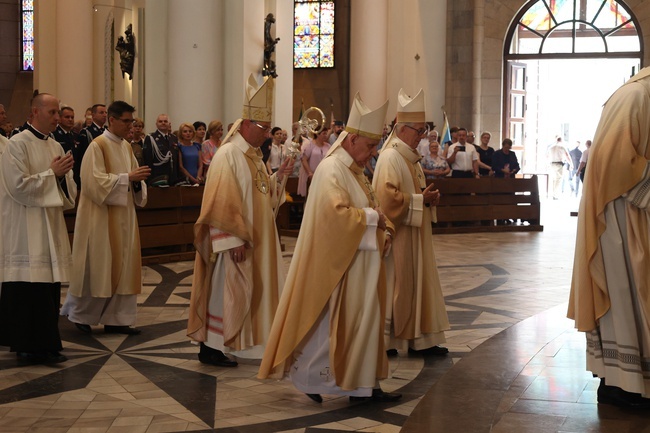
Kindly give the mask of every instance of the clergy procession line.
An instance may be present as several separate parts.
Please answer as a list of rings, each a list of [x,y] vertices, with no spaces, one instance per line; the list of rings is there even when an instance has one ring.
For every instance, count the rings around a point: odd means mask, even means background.
[[[285,202],[284,180],[294,172],[295,161],[292,155],[265,165],[260,147],[270,138],[275,80],[266,76],[260,84],[252,73],[246,84],[242,114],[210,156],[207,172],[196,148],[193,160],[178,148],[193,147],[194,125],[181,124],[179,145],[170,139],[168,117],[158,116],[156,133],[146,137],[142,152],[155,157],[140,164],[131,144],[135,108],[121,100],[91,108],[93,119],[108,121],[105,129],[95,124],[86,129],[83,151],[66,148],[50,136],[67,114],[53,95],[42,93],[33,98],[30,118],[23,131],[0,141],[0,228],[0,278],[0,345],[8,346],[22,364],[58,364],[66,361],[58,328],[58,315],[64,315],[83,333],[95,332],[92,326],[103,325],[103,332],[136,335],[137,296],[142,290],[140,245],[135,207],[146,205],[148,185],[161,186],[175,183],[174,159],[192,184],[206,180],[200,215],[194,226],[195,259],[187,331],[188,338],[199,346],[200,363],[231,369],[244,359],[259,363],[258,379],[289,378],[297,389],[319,404],[324,394],[349,396],[350,401],[395,402],[402,394],[382,391],[379,381],[388,377],[388,356],[403,352],[446,356],[445,331],[450,329],[433,249],[432,224],[441,196],[434,183],[427,184],[418,147],[427,133],[423,89],[412,97],[399,90],[396,122],[388,137],[383,137],[388,103],[371,110],[356,93],[346,125],[338,125],[332,145],[318,159],[318,168],[300,162],[311,180],[296,248],[285,278],[274,211]],[[594,143],[581,206],[575,269],[569,313],[581,330],[588,331],[588,368],[602,378],[598,401],[633,408],[650,408],[647,349],[648,341],[647,250],[648,162],[647,131],[630,119],[645,116],[650,72],[644,69],[613,96],[606,106]],[[479,165],[472,146],[465,146],[466,130],[459,128],[459,142],[448,147],[448,162],[465,162],[457,177],[477,177]],[[79,197],[72,249],[62,213],[76,206]],[[603,176],[612,163],[633,165],[618,181]],[[70,283],[66,299],[60,310],[61,283]],[[220,140],[222,124],[212,122],[208,128]],[[632,144],[622,149],[609,145],[623,137]],[[375,164],[368,164],[382,138],[384,143]],[[372,184],[363,173],[372,169]],[[506,177],[514,166],[501,170]]]
[[[292,263],[285,281],[274,210],[286,200],[283,178],[293,173],[295,161],[289,156],[268,167],[259,148],[270,136],[275,80],[265,77],[260,85],[252,74],[247,82],[242,114],[212,154],[207,172],[200,215],[194,227],[196,253],[187,330],[188,337],[199,345],[198,361],[220,367],[236,367],[239,359],[259,360],[259,378],[290,377],[295,387],[319,403],[323,394],[347,395],[352,400],[397,401],[402,395],[382,391],[378,381],[388,376],[388,355],[402,349],[432,355],[446,355],[444,330],[450,329],[433,252],[431,230],[432,212],[440,194],[426,183],[416,148],[427,131],[422,90],[413,99],[400,90],[397,122],[374,169],[373,185],[363,173],[382,136],[389,101],[373,111],[356,94],[347,123],[337,122],[333,143],[316,168],[309,168],[311,181],[301,229]],[[168,116],[158,116],[157,133],[146,137],[142,155],[149,149],[157,162],[149,165],[129,141],[139,119],[134,119],[134,107],[123,101],[94,105],[89,112],[93,123],[82,132],[87,143],[71,140],[68,125],[75,120],[71,107],[60,107],[55,95],[40,93],[33,97],[30,119],[22,130],[2,142],[2,230],[12,222],[14,235],[1,237],[2,251],[0,306],[0,343],[16,353],[19,364],[58,364],[66,361],[58,329],[58,315],[64,315],[83,333],[97,332],[92,326],[103,325],[104,333],[139,334],[136,323],[137,296],[141,290],[141,259],[135,207],[146,205],[148,187],[173,183],[173,148],[183,147],[170,141]],[[68,240],[62,211],[75,207],[79,194],[72,249]],[[180,144],[194,137],[194,125],[180,125]],[[186,176],[202,182],[202,161]],[[70,283],[66,299],[59,312],[61,283]],[[60,145],[51,135],[58,129],[62,138]],[[326,269],[315,269],[313,263],[326,263]],[[212,132],[219,141],[220,122]]]

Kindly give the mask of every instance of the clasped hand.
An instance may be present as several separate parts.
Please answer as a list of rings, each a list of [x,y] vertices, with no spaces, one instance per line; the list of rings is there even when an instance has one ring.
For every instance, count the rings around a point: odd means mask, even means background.
[[[57,178],[62,178],[67,172],[73,168],[74,163],[74,159],[71,153],[67,153],[63,156],[58,156],[53,159],[50,167],[54,173]]]
[[[137,182],[142,181],[146,179],[150,176],[151,172],[151,171],[150,167],[145,165],[146,166],[141,166],[137,168],[128,174],[129,180],[131,182]]]

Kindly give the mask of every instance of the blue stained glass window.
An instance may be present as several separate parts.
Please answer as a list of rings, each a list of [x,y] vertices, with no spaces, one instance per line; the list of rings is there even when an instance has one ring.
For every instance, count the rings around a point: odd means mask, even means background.
[[[294,0],[294,68],[334,68],[334,2],[322,0]]]
[[[22,71],[34,71],[34,9],[33,0],[22,0],[22,7],[21,11],[22,17]]]

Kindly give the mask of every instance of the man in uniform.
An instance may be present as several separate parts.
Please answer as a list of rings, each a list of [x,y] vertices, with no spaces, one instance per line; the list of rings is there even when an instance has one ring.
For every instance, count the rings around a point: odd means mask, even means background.
[[[148,166],[139,167],[129,142],[125,140],[131,129],[135,108],[123,101],[115,101],[108,108],[108,129],[94,139],[88,148],[81,167],[81,177],[84,187],[81,191],[75,224],[73,247],[74,271],[66,299],[61,312],[84,333],[91,333],[91,325],[103,324],[105,332],[131,335],[140,334],[139,330],[130,326],[136,322],[137,294],[141,293],[141,260],[139,236],[135,205],[145,206],[147,197],[145,179],[151,174]]]
[[[161,114],[157,117],[156,124],[157,130],[145,137],[143,147],[143,157],[144,161],[151,169],[151,176],[147,183],[152,186],[171,186],[176,184],[178,177],[178,162],[179,158],[178,139],[175,135],[171,133],[171,126],[167,114]]]
[[[0,345],[9,346],[11,351],[17,352],[18,362],[31,363],[59,363],[68,359],[60,353],[62,345],[58,327],[58,315],[61,292],[61,282],[67,282],[71,273],[72,262],[68,235],[63,214],[64,210],[74,208],[77,190],[72,176],[73,156],[65,154],[61,146],[48,135],[58,126],[59,108],[57,99],[50,94],[42,93],[33,98],[31,105],[31,121],[26,130],[12,137],[0,160],[0,231],[0,280],[2,284],[0,295]]]
[[[188,336],[200,344],[199,360],[203,363],[232,368],[238,364],[223,353],[228,352],[238,357],[260,359],[267,341],[284,279],[284,272],[279,241],[275,223],[274,209],[284,202],[285,194],[280,181],[294,169],[287,158],[275,174],[269,176],[259,148],[270,135],[273,99],[273,78],[266,77],[264,83],[259,87],[252,74],[248,81],[242,118],[233,125],[211,163],[206,182],[200,216],[194,227],[196,254],[188,324]]]
[[[587,336],[587,369],[602,379],[597,394],[598,402],[629,408],[650,410],[650,268],[647,261],[650,256],[650,119],[650,68],[644,68],[613,94],[605,104],[589,153],[589,168],[584,179],[582,198],[579,210],[574,265],[568,316],[575,320],[575,326]]]
[[[348,122],[314,176],[292,262],[259,374],[259,378],[290,376],[295,387],[317,402],[322,402],[321,394],[349,395],[351,400],[397,401],[402,395],[382,392],[378,380],[387,376],[387,360],[383,343],[383,319],[385,307],[385,288],[382,258],[390,246],[390,223],[383,215],[369,181],[362,172],[379,140],[385,119],[388,101],[375,111],[370,111],[356,94]]]
[[[76,151],[77,145],[74,132],[72,131],[75,121],[75,116],[73,108],[68,106],[63,106],[60,110],[60,118],[59,123],[53,134],[55,140],[60,143],[66,153],[70,151],[74,155]]]
[[[420,162],[421,156],[417,151],[417,145],[426,132],[424,98],[422,89],[414,98],[408,97],[401,89],[398,96],[397,122],[378,159],[373,180],[373,184],[386,215],[395,226],[396,232],[392,250],[387,259],[387,271],[388,303],[386,329],[390,329],[394,338],[388,345],[388,349],[407,349],[427,355],[443,355],[448,352],[447,348],[439,346],[445,339],[444,330],[450,329],[433,250],[431,223],[432,211],[439,200],[439,194],[433,183],[427,186]]]
[[[107,115],[106,105],[102,104],[96,104],[91,107],[92,124],[82,129],[79,135],[78,140],[77,150],[74,156],[75,162],[74,173],[77,184],[81,189],[80,173],[82,161],[86,151],[91,142],[105,131],[106,127]]]

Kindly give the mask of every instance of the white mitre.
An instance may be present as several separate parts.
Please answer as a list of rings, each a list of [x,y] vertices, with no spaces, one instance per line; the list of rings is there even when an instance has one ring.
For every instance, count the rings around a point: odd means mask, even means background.
[[[420,89],[416,96],[412,98],[405,93],[403,89],[400,89],[398,96],[397,113],[397,122],[402,123],[416,123],[425,122],[425,102],[423,89]]]
[[[358,92],[357,92],[354,98],[347,123],[345,129],[348,133],[353,133],[365,137],[378,140],[381,139],[387,111],[388,107],[388,100],[381,106],[375,110],[369,109],[366,104],[362,101]]]
[[[274,96],[274,79],[270,77],[265,77],[263,83],[259,86],[253,74],[250,74],[246,87],[246,95],[243,107],[243,111],[242,118],[257,121],[271,122]]]

